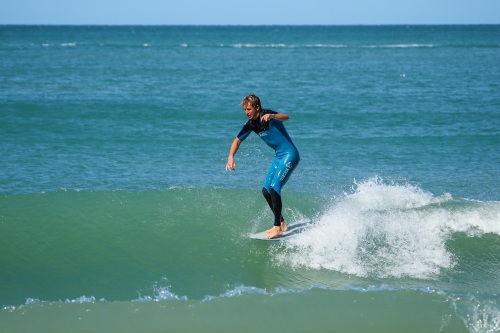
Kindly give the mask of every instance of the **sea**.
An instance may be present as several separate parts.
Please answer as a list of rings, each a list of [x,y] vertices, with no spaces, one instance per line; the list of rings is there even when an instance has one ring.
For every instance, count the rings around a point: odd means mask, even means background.
[[[0,27],[0,332],[148,332],[500,332],[500,25],[282,26],[43,26],[5,25]],[[260,191],[274,152],[254,133],[244,141],[236,155],[236,170],[225,171],[229,147],[246,120],[240,101],[251,92],[260,96],[264,108],[288,114],[287,129],[302,158],[283,190],[283,214],[288,225],[305,224],[305,231],[281,241],[251,240],[248,235],[271,227],[274,218]]]

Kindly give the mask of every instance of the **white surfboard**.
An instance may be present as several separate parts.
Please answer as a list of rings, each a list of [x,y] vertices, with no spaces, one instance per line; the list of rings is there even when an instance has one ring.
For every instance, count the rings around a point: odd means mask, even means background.
[[[270,241],[278,241],[285,240],[291,236],[302,232],[305,230],[308,223],[301,223],[289,226],[288,225],[288,230],[282,233],[284,234],[280,237],[271,239],[266,238],[267,232],[265,231],[252,234],[248,235],[252,239]]]

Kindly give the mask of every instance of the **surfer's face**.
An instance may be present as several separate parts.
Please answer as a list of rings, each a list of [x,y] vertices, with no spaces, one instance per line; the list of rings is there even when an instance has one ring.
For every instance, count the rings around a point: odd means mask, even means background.
[[[248,104],[244,105],[243,109],[248,117],[250,119],[254,120],[258,118],[260,111],[261,110],[257,107],[252,106],[249,102]]]

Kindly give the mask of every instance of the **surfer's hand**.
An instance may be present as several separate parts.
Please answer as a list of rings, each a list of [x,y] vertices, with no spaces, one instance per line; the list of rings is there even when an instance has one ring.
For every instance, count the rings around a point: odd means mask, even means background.
[[[274,115],[272,114],[264,114],[266,115],[262,116],[262,120],[265,122],[269,122],[272,119],[274,119]]]
[[[226,171],[230,171],[230,172],[235,170],[236,166],[236,164],[233,159],[228,159],[228,161],[226,165]]]

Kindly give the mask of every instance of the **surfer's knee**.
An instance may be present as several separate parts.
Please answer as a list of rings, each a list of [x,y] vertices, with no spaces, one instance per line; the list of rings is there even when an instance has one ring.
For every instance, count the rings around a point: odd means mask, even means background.
[[[267,199],[271,199],[271,195],[269,191],[265,188],[267,187],[263,187],[262,189],[262,193],[265,198]]]
[[[270,186],[270,192],[269,190],[270,195],[273,199],[278,197],[281,198],[281,194],[280,193],[281,191],[279,187],[272,186],[271,188]]]

